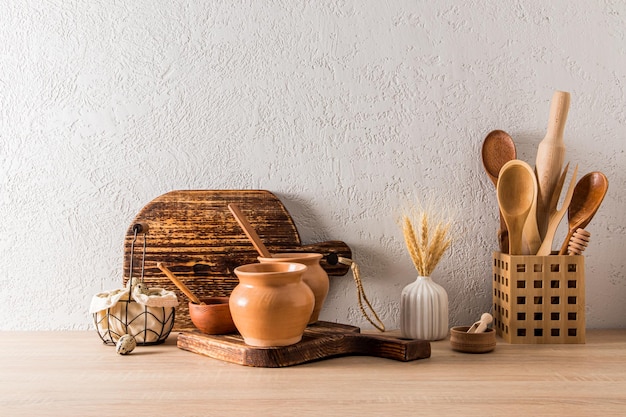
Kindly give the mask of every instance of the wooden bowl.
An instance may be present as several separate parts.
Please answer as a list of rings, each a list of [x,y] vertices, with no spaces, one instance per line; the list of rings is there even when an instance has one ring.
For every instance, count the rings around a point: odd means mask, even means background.
[[[459,326],[451,328],[450,341],[452,349],[460,352],[471,353],[485,353],[494,350],[496,346],[496,331],[492,328],[488,328],[482,333],[467,333],[469,326]]]
[[[191,320],[197,329],[202,332],[208,334],[226,334],[235,332],[236,328],[232,318],[229,306],[229,297],[209,297],[200,300],[206,304],[196,304],[189,301],[189,312]]]

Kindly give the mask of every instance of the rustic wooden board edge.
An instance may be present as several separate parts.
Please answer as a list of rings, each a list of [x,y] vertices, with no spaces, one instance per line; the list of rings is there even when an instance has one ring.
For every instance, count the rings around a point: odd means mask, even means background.
[[[177,343],[178,348],[215,359],[246,366],[274,368],[291,366],[344,356],[354,356],[359,355],[380,357],[405,362],[428,358],[432,355],[429,341],[402,339],[390,336],[361,334],[358,327],[333,323],[320,322],[313,325],[305,331],[302,342],[289,346],[270,348],[259,348],[246,345],[239,334],[213,336],[203,334],[197,331],[179,333]]]
[[[283,221],[287,223],[293,233],[294,241],[289,245],[279,245],[268,243],[273,252],[295,252],[299,253],[308,252],[315,252],[325,255],[320,264],[329,276],[345,276],[350,270],[350,266],[336,262],[338,257],[351,258],[353,253],[350,248],[345,242],[338,240],[332,240],[303,245],[295,222],[278,196],[270,191],[261,189],[217,190],[203,190],[195,189],[191,190],[173,190],[156,197],[142,207],[126,230],[124,244],[123,280],[124,284],[128,278],[130,264],[129,253],[133,240],[135,226],[139,224],[145,224],[146,213],[154,204],[177,203],[177,198],[182,195],[200,195],[206,193],[224,194],[224,213],[229,212],[226,208],[228,202],[237,201],[237,196],[243,193],[257,194],[270,196],[283,215]],[[248,250],[241,255],[253,255],[246,258],[255,259],[256,252],[250,243]],[[244,245],[248,243],[245,234],[237,228],[237,232]],[[135,264],[134,268],[134,275],[138,272],[139,265]],[[204,264],[201,260],[197,260],[198,265]],[[141,247],[136,247],[135,251],[141,251]],[[174,247],[170,253],[175,253]]]

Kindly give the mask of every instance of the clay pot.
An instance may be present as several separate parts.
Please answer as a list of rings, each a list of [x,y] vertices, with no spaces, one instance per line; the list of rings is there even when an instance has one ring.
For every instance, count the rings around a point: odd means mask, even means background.
[[[300,341],[314,307],[315,298],[312,291],[302,280],[302,275],[307,268],[304,264],[281,262],[242,265],[234,270],[240,282],[231,292],[229,305],[234,322],[247,345],[265,347],[285,346],[294,344]]]
[[[210,297],[200,300],[206,304],[196,304],[189,301],[189,312],[191,320],[197,329],[202,332],[208,334],[226,334],[235,332],[236,328],[231,315],[229,305],[229,297]]]
[[[488,328],[482,333],[467,333],[469,326],[460,326],[454,327],[450,330],[450,341],[452,349],[458,351],[468,353],[485,353],[494,350],[496,346],[496,331],[492,328]]]
[[[315,305],[308,323],[310,324],[318,321],[320,312],[323,306],[324,302],[329,290],[329,279],[325,270],[320,266],[320,261],[324,255],[317,253],[279,253],[273,255],[271,258],[257,257],[261,263],[276,262],[284,262],[305,264],[307,268],[302,277],[303,282],[310,287],[315,297]]]

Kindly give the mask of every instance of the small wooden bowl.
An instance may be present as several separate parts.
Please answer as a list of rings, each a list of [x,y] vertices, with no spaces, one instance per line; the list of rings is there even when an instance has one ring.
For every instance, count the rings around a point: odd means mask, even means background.
[[[496,333],[493,328],[488,328],[482,333],[467,333],[469,326],[459,326],[451,328],[450,341],[452,349],[460,352],[471,353],[485,353],[494,350],[496,346]]]
[[[196,304],[189,301],[189,312],[191,320],[197,329],[206,334],[226,334],[235,332],[236,328],[231,315],[229,305],[229,297],[210,297],[200,300],[206,304]]]

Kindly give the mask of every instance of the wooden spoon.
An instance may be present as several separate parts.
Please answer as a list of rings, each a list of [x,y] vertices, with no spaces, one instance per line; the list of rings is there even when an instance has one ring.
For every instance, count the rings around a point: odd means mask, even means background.
[[[516,159],[516,149],[513,141],[509,134],[501,130],[494,130],[485,137],[482,147],[482,158],[483,166],[488,176],[496,187],[501,169],[508,161]],[[506,224],[500,212],[500,228],[498,231],[498,237],[501,253],[508,253],[508,233]]]
[[[569,230],[558,254],[563,255],[567,253],[567,248],[571,238],[575,231],[579,228],[583,229],[587,226],[598,210],[605,196],[608,189],[608,179],[603,173],[595,171],[584,175],[576,185],[568,211],[568,220]]]
[[[200,301],[195,294],[192,293],[187,286],[182,283],[163,263],[159,262],[158,261],[157,266],[185,295],[195,304],[206,304]]]
[[[524,226],[522,238],[523,252],[524,255],[535,255],[541,245],[541,238],[538,230],[537,219],[537,202],[536,198],[532,205],[527,218],[526,222]]]
[[[523,230],[529,213],[537,198],[537,181],[533,170],[526,162],[516,159],[506,163],[500,172],[497,184],[497,196],[500,209],[509,231],[509,246],[511,255],[518,255],[522,254],[522,240]]]
[[[250,224],[247,219],[235,204],[229,204],[228,207],[231,212],[243,230],[246,235],[252,243],[255,248],[260,255],[265,258],[271,258],[272,256],[268,249],[267,249],[254,229]]]

